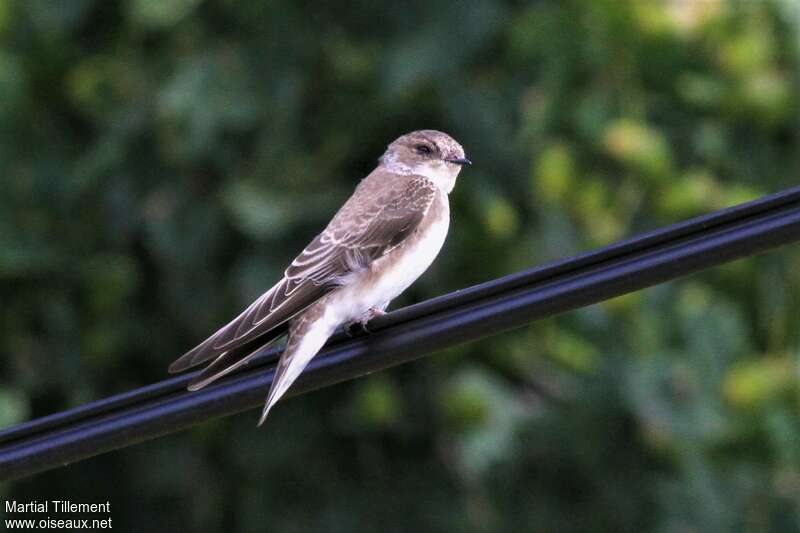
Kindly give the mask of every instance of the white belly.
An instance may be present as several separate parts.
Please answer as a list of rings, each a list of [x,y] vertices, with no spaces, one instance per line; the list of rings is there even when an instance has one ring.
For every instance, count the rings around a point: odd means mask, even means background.
[[[398,250],[375,262],[372,269],[382,273],[378,276],[366,274],[331,294],[331,311],[336,310],[331,318],[338,323],[344,323],[356,320],[365,315],[370,308],[384,309],[390,302],[407,288],[429,267],[440,251],[447,235],[449,224],[449,216],[443,216],[441,220],[433,223],[416,243]]]

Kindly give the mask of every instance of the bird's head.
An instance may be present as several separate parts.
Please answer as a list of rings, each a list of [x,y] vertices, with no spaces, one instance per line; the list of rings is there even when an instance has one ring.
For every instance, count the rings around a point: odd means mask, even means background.
[[[386,151],[380,159],[381,164],[393,172],[405,174],[415,174],[427,177],[447,193],[451,191],[462,166],[472,164],[467,158],[461,145],[448,135],[442,132],[434,130],[419,130],[401,136],[389,145]]]

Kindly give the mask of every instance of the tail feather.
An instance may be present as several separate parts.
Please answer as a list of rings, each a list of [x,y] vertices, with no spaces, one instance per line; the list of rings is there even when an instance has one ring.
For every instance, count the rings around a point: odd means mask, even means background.
[[[249,354],[242,348],[265,335],[271,335],[273,330],[277,328],[285,332],[287,327],[286,323],[298,315],[331,290],[331,285],[318,285],[310,281],[296,282],[284,278],[245,309],[242,313],[203,342],[180,357],[169,366],[169,373],[177,373],[210,360],[217,359],[226,352],[236,350],[240,353]]]
[[[208,385],[248,363],[251,359],[265,348],[269,347],[285,335],[285,327],[274,330],[250,343],[238,348],[223,352],[196,377],[188,384],[188,390],[195,391],[200,389]]]
[[[295,320],[290,329],[287,344],[276,368],[267,398],[258,426],[263,424],[275,403],[282,397],[312,359],[324,345],[337,326],[327,321],[321,308],[313,308]]]

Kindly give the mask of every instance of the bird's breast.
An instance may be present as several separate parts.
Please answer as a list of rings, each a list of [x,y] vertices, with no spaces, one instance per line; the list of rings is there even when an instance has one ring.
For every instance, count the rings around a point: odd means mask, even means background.
[[[449,227],[449,217],[441,216],[431,222],[424,228],[420,228],[405,245],[397,248],[373,264],[372,286],[371,290],[379,303],[377,307],[384,307],[413,283],[420,276],[425,272],[437,256],[443,246]]]
[[[415,232],[399,246],[374,262],[369,269],[359,274],[358,279],[336,291],[335,299],[340,322],[347,322],[360,319],[372,307],[383,309],[396,297],[412,284],[431,264],[441,250],[449,229],[449,210],[446,198],[441,202],[436,202]]]

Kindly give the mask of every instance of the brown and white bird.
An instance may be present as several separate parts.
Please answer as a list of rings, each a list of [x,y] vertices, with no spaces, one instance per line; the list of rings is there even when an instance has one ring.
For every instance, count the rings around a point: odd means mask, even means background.
[[[375,169],[359,185],[323,231],[300,254],[284,272],[284,277],[232,321],[172,364],[168,371],[179,372],[207,361],[213,360],[189,386],[189,390],[197,390],[243,365],[263,347],[275,341],[288,331],[288,339],[276,369],[259,424],[263,423],[274,404],[287,390],[338,327],[365,324],[372,318],[383,314],[386,307],[427,269],[440,251],[449,228],[449,194],[463,165],[471,164],[460,144],[446,134],[435,130],[420,130],[402,136],[390,144]]]

